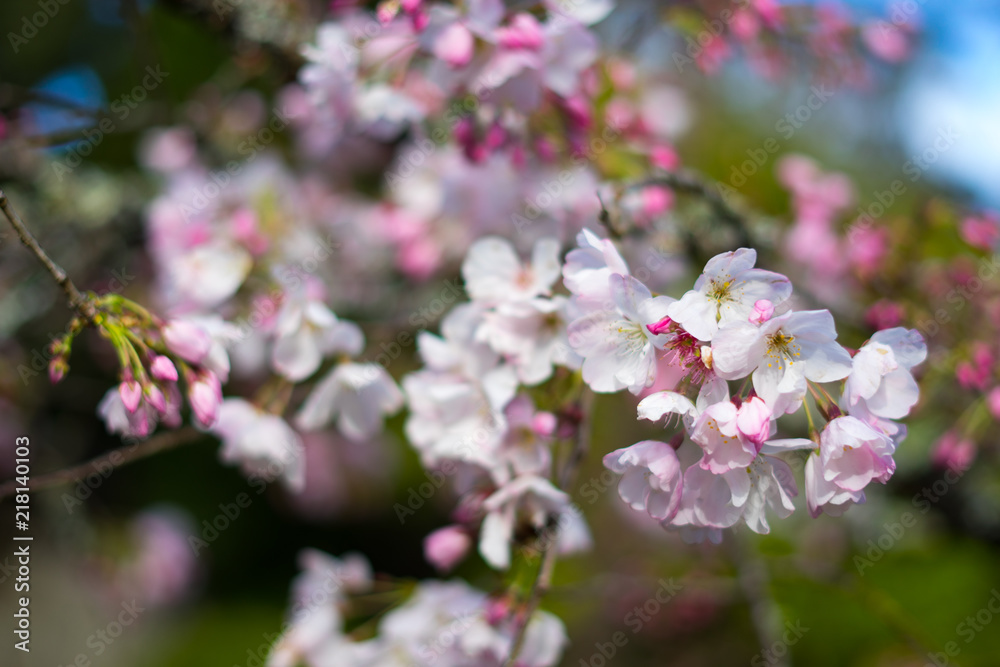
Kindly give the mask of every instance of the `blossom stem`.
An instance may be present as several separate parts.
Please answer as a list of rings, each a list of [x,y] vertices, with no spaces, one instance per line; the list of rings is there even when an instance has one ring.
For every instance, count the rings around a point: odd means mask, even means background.
[[[45,267],[65,293],[71,306],[75,309],[88,321],[96,325],[97,311],[90,299],[80,292],[64,270],[51,259],[33,236],[12,206],[4,191],[0,187],[0,208],[9,222],[16,232],[20,240],[38,259]]]
[[[544,595],[550,588],[557,557],[557,539],[544,539],[541,546],[542,560],[530,587],[523,613],[517,617],[517,626],[511,652],[503,667],[514,667],[525,640],[527,627],[533,614],[537,610]],[[588,451],[591,432],[591,415],[595,395],[585,387],[579,401],[582,417],[578,427],[574,446],[558,478],[560,488],[565,489],[572,483],[580,464]]]
[[[803,404],[811,437],[818,432],[815,426],[814,419],[806,399]]]
[[[82,464],[69,468],[48,473],[32,478],[29,492],[31,493],[72,483],[82,479],[96,470],[112,469],[150,456],[169,449],[198,440],[203,434],[190,426],[174,431],[165,432],[143,441],[134,442],[113,450]],[[0,484],[0,500],[13,495],[20,486],[14,479]]]

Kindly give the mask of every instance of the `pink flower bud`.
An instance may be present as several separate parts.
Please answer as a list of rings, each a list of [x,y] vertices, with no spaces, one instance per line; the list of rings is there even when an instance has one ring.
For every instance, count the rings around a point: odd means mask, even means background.
[[[498,44],[503,48],[512,50],[516,49],[539,50],[544,42],[541,26],[535,17],[526,13],[519,13],[512,18],[508,26],[497,29],[496,33]]]
[[[976,448],[974,443],[968,439],[962,438],[954,431],[947,431],[935,444],[931,453],[932,462],[939,467],[955,471],[964,471],[969,468],[976,455]]]
[[[643,189],[642,194],[642,211],[647,218],[653,218],[667,211],[673,205],[673,195],[672,191],[666,188],[654,186]]]
[[[55,357],[49,362],[48,371],[50,380],[54,385],[62,380],[68,368],[68,365],[63,357]]]
[[[400,6],[392,2],[381,2],[376,9],[376,16],[380,23],[384,25],[390,23],[398,12]]]
[[[167,407],[166,400],[161,390],[155,384],[150,384],[143,390],[148,403],[161,414],[165,414]]]
[[[771,410],[760,397],[754,396],[741,405],[737,414],[737,430],[759,447],[770,436]]]
[[[418,10],[421,6],[423,0],[401,0],[401,6],[402,10],[407,13],[412,13]]]
[[[472,33],[462,23],[454,22],[443,29],[435,41],[433,47],[434,55],[453,68],[463,67],[471,61],[474,51],[474,41]]]
[[[424,545],[425,558],[437,569],[442,572],[449,571],[456,565],[465,558],[471,545],[471,539],[464,529],[456,525],[451,525],[434,531],[425,538]]]
[[[494,123],[489,129],[484,140],[485,146],[490,150],[494,150],[500,147],[506,142],[507,136],[507,131],[498,123]]]
[[[154,378],[166,381],[178,381],[178,373],[176,368],[172,361],[166,356],[157,355],[153,360],[150,369]]]
[[[992,389],[987,396],[987,404],[991,413],[996,419],[1000,419],[1000,386],[999,386]]]
[[[868,325],[877,330],[888,329],[898,326],[902,323],[905,313],[903,306],[890,300],[884,299],[872,305],[865,314],[865,320]]]
[[[531,427],[534,433],[541,436],[550,436],[555,432],[558,421],[555,415],[549,412],[538,412],[533,417],[531,423]]]
[[[215,373],[207,372],[190,385],[188,398],[197,421],[206,428],[213,426],[217,420],[219,408],[222,402],[221,385]]]
[[[148,412],[147,410],[143,410],[134,414],[134,415],[130,420],[130,425],[134,435],[140,438],[145,438],[150,434],[153,425],[149,418]]]
[[[991,250],[1000,240],[1000,221],[995,214],[989,213],[980,217],[972,216],[965,218],[962,222],[960,228],[962,238],[970,245],[985,250]]]
[[[207,355],[211,347],[212,340],[205,331],[193,324],[183,321],[175,320],[168,323],[162,330],[163,338],[168,348],[183,359],[192,363],[200,363]]]
[[[128,381],[123,381],[119,386],[119,394],[125,407],[130,413],[134,413],[137,409],[141,400],[142,394],[142,389],[138,382],[132,380]]]
[[[647,329],[654,335],[658,335],[667,332],[673,324],[672,320],[668,317],[664,317],[663,319],[653,324],[647,325]]]
[[[567,119],[571,129],[585,130],[590,127],[592,123],[592,116],[590,103],[587,99],[579,95],[576,95],[564,100],[564,109],[567,115]]]
[[[427,27],[429,23],[429,13],[420,8],[419,8],[411,14],[412,24],[415,32],[419,33],[424,31]]]
[[[511,601],[505,597],[490,599],[486,609],[485,618],[488,624],[495,626],[510,616],[511,610]]]
[[[680,160],[675,150],[669,146],[656,146],[650,152],[649,158],[652,165],[664,170],[671,171],[676,170],[680,165]]]
[[[754,324],[760,325],[767,321],[773,316],[774,308],[772,302],[766,299],[762,299],[755,302],[753,310],[749,317],[749,321]]]

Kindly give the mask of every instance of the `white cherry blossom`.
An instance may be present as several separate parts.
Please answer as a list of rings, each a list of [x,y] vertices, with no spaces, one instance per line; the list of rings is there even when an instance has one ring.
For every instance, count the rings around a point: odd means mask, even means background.
[[[723,253],[710,259],[695,284],[694,289],[688,291],[668,310],[667,315],[699,340],[712,341],[718,328],[730,322],[747,322],[753,313],[757,302],[764,300],[777,307],[789,298],[792,291],[791,282],[783,275],[753,267],[756,261],[756,250],[742,248],[735,251]]]

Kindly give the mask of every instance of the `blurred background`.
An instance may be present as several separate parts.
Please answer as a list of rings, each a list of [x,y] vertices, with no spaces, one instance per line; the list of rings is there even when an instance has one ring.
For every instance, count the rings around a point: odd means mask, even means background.
[[[606,62],[632,61],[653,94],[634,104],[663,129],[680,164],[726,186],[721,195],[748,216],[761,267],[789,274],[803,303],[833,310],[843,344],[858,348],[875,330],[896,325],[919,328],[931,349],[919,376],[922,391],[892,480],[843,517],[811,519],[803,508],[764,537],[739,530],[721,545],[687,545],[621,504],[598,456],[659,432],[633,419],[635,398],[619,395],[597,398],[592,454],[572,495],[586,514],[595,542],[591,553],[561,560],[545,606],[565,620],[572,642],[561,664],[600,667],[599,647],[620,630],[629,638],[612,662],[631,666],[765,664],[906,666],[998,664],[1000,593],[1000,481],[997,446],[1000,297],[997,258],[1000,161],[1000,10],[992,3],[874,2],[781,5],[789,29],[748,33],[725,23],[724,40],[691,51],[691,45],[730,4],[623,1],[595,29]],[[295,103],[302,49],[324,17],[357,3],[267,0],[6,0],[0,7],[0,184],[35,235],[82,289],[119,292],[162,312],[177,306],[168,281],[157,202],[237,158],[247,167],[236,197],[250,202],[274,239],[305,225],[332,231],[339,259],[322,270],[333,310],[363,326],[370,361],[403,331],[433,330],[442,312],[422,311],[459,279],[458,266],[470,239],[489,231],[514,236],[510,220],[526,198],[489,199],[489,171],[449,185],[495,219],[470,222],[452,213],[418,229],[438,246],[414,249],[375,233],[381,202],[393,199],[382,178],[408,143],[406,133],[344,138],[325,157],[309,154],[323,134],[298,125],[248,150],[245,141]],[[364,553],[387,580],[404,581],[435,576],[421,549],[425,535],[446,523],[456,500],[446,487],[402,523],[395,508],[427,479],[397,414],[379,438],[355,443],[332,430],[307,436],[307,490],[296,496],[272,484],[260,494],[237,469],[220,464],[213,436],[32,498],[32,653],[11,650],[12,548],[0,550],[4,665],[258,666],[281,625],[301,549]],[[70,318],[61,293],[4,223],[0,241],[0,479],[13,477],[14,438],[31,436],[33,476],[82,462],[121,445],[96,413],[103,394],[117,383],[115,354],[99,336],[85,334],[75,345],[67,378],[52,386],[39,355]],[[698,200],[669,192],[664,203],[617,201],[650,235],[621,242],[634,267],[658,251],[650,287],[679,297],[709,256],[732,247],[732,232],[715,224]],[[552,225],[567,245],[582,224],[597,229],[597,183],[640,178],[647,164],[617,144],[593,159],[594,180]],[[489,592],[500,580],[475,556],[453,573]],[[634,613],[665,580],[679,583],[679,592],[646,619]],[[244,395],[260,385],[260,375],[237,361],[226,394]],[[788,625],[781,645],[761,646],[760,617],[777,614]],[[387,368],[396,380],[419,365],[410,346]],[[144,610],[116,637],[112,625],[132,599]],[[217,521],[243,492],[251,499],[235,518]],[[455,180],[442,164],[430,164],[425,179]],[[0,522],[0,543],[10,544],[12,520]],[[189,536],[202,536],[208,545],[192,549]]]

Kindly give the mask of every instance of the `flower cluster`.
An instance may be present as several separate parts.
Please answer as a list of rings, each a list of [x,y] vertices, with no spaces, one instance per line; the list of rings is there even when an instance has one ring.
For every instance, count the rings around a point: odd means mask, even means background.
[[[184,394],[187,398],[195,424],[208,429],[216,423],[222,398],[221,388],[229,374],[229,359],[219,340],[208,334],[206,329],[216,330],[220,337],[225,337],[224,324],[217,318],[205,320],[205,329],[183,319],[163,320],[138,304],[119,295],[112,294],[100,297],[88,295],[88,303],[94,313],[92,319],[100,334],[110,342],[117,355],[120,383],[105,394],[97,409],[111,432],[139,439],[147,437],[160,421],[172,428],[180,426]],[[83,318],[77,317],[70,325],[66,334],[52,342],[49,372],[51,381],[59,382],[66,373],[74,339],[84,328]],[[181,394],[181,380],[186,390]]]
[[[284,630],[268,658],[267,667],[292,667],[303,664],[309,667],[438,667],[499,667],[505,663],[513,648],[519,621],[507,612],[508,604],[503,597],[492,598],[461,581],[426,581],[416,584],[407,600],[381,616],[374,636],[359,636],[360,632],[345,633],[345,615],[350,609],[350,594],[370,592],[375,586],[368,563],[362,556],[350,555],[340,560],[319,551],[308,550],[300,554],[303,572],[293,584],[293,608]],[[562,622],[551,614],[537,610],[526,623],[517,664],[524,667],[550,667],[558,663],[567,640]]]
[[[570,343],[584,358],[583,377],[595,392],[612,392],[627,388],[636,395],[656,381],[657,354],[663,354],[682,374],[676,390],[656,392],[643,398],[638,407],[639,418],[656,422],[677,417],[680,426],[669,442],[644,441],[606,455],[604,466],[623,476],[618,492],[629,506],[690,537],[720,539],[722,530],[743,521],[755,532],[768,533],[767,507],[783,518],[791,514],[798,491],[787,457],[797,450],[806,450],[805,475],[807,503],[811,514],[839,514],[851,504],[865,501],[864,488],[873,481],[886,482],[896,468],[892,456],[906,431],[896,420],[906,416],[919,397],[911,370],[926,358],[926,347],[918,332],[897,328],[878,332],[853,355],[838,343],[833,318],[826,310],[798,311],[791,308],[792,285],[785,276],[755,268],[756,252],[746,248],[712,257],[692,288],[678,300],[656,296],[632,276],[611,243],[584,231],[579,248],[568,255],[564,273],[575,304],[584,313],[569,325]],[[810,438],[778,438],[778,420],[804,408],[810,424]],[[812,393],[817,411],[828,423],[817,431],[806,395]],[[824,385],[844,381],[840,401],[834,399]],[[729,383],[741,383],[735,393]]]
[[[567,322],[572,315],[570,300],[551,291],[560,278],[560,244],[551,238],[537,242],[530,263],[522,263],[510,242],[491,236],[474,243],[461,269],[471,302],[458,305],[443,319],[440,336],[425,332],[418,335],[417,346],[425,368],[403,378],[410,413],[405,432],[428,468],[462,470],[465,490],[456,516],[461,524],[431,535],[427,542],[427,557],[444,569],[461,559],[470,542],[461,538],[462,531],[472,532],[481,521],[479,549],[486,561],[496,568],[507,569],[514,536],[522,527],[535,534],[561,518],[557,548],[566,553],[588,545],[588,531],[571,508],[568,495],[552,484],[554,445],[575,435],[575,423],[565,396],[556,394],[567,373],[557,374],[556,369],[577,369],[581,359],[568,345]],[[555,411],[539,410],[528,388],[537,387],[536,398],[553,404]]]
[[[221,460],[240,465],[247,474],[269,481],[280,478],[290,490],[302,491],[305,477],[304,445],[298,431],[283,418],[292,385],[314,376],[328,356],[339,361],[315,386],[299,408],[294,421],[299,431],[320,431],[335,422],[342,435],[356,441],[365,441],[380,432],[384,417],[400,410],[403,403],[402,392],[381,365],[351,361],[364,349],[365,338],[357,324],[339,318],[309,290],[291,290],[280,295],[278,306],[272,305],[272,317],[258,321],[258,328],[270,338],[270,346],[260,346],[262,336],[253,341],[246,330],[216,315],[189,314],[164,321],[133,302],[115,295],[96,302],[101,308],[101,330],[117,350],[121,366],[121,383],[105,395],[97,409],[111,432],[139,439],[149,436],[159,420],[173,429],[181,425],[181,394],[178,383],[183,378],[195,426],[215,433],[223,442]],[[223,398],[222,387],[229,379],[231,364],[229,347],[245,352],[238,360],[255,368],[266,362],[273,375],[254,400]],[[63,372],[75,329],[54,344],[59,348],[51,366]]]

